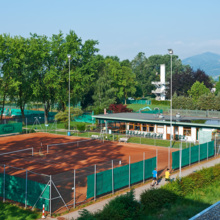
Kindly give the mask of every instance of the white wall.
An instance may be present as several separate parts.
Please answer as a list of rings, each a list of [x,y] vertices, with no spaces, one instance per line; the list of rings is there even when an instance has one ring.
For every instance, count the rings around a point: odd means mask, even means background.
[[[179,126],[179,135],[183,135],[183,127],[181,126]]]
[[[166,133],[167,128],[166,127],[168,126],[164,125],[164,128],[163,139],[166,140],[167,131]]]

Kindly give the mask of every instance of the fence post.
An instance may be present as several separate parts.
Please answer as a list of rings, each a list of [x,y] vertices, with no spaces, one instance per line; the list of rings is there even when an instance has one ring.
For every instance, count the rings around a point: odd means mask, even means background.
[[[199,151],[198,155],[199,161],[200,163],[200,143],[199,145]]]
[[[131,177],[130,179],[131,175],[130,164],[130,155],[129,158],[129,187],[130,189],[131,181]]]
[[[96,199],[96,165],[94,165],[94,202]]]
[[[113,159],[112,162],[112,194],[114,194],[114,168]]]
[[[76,195],[76,187],[75,180],[76,172],[74,168],[74,207],[75,209],[76,199],[75,201]]]
[[[145,152],[143,152],[143,184],[145,181]]]
[[[28,181],[28,171],[26,168],[26,182],[25,195],[25,210],[27,207],[27,189],[28,185],[27,187]]]
[[[181,179],[181,173],[182,159],[182,143],[181,141],[181,146],[179,160],[180,158],[179,163],[179,171],[180,169],[179,173],[180,181]]]
[[[51,200],[52,194],[52,177],[50,174],[50,185],[49,183],[50,189],[50,216],[52,216],[52,198]]]
[[[3,195],[3,202],[5,202],[5,180],[6,182],[5,177],[5,164],[4,167],[4,182]]]
[[[191,165],[191,146],[190,144],[189,157],[189,165]]]
[[[209,146],[207,141],[207,161],[208,159],[208,154],[209,150],[208,152],[208,146]]]

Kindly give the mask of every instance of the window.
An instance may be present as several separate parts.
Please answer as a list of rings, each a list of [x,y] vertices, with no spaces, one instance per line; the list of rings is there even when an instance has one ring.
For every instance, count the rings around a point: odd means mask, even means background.
[[[149,125],[149,132],[154,132],[154,125]]]
[[[142,124],[142,127],[143,131],[147,131],[147,125],[146,124]]]
[[[129,130],[134,130],[134,124],[133,123],[129,123]]]
[[[157,133],[164,133],[164,126],[157,126]]]
[[[191,136],[191,128],[189,127],[184,127],[183,130],[183,135],[186,136]]]
[[[135,123],[135,127],[134,130],[139,130],[140,132],[140,123]]]

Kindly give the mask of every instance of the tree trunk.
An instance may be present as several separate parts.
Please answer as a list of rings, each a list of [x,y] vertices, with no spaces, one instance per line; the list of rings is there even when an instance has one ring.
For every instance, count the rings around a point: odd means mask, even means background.
[[[5,101],[5,96],[6,96],[4,92],[3,101],[1,113],[1,123],[3,123],[3,119],[2,119],[4,111]]]
[[[22,124],[25,125],[25,118],[24,109],[25,103],[23,106],[22,101],[20,104],[20,108],[22,116]]]
[[[125,105],[127,105],[127,99],[126,101],[127,97],[127,94],[125,90],[124,91],[124,95],[125,101]]]
[[[50,108],[50,104],[49,101],[46,101],[44,105],[44,114],[45,120],[45,124],[48,124],[48,117]]]

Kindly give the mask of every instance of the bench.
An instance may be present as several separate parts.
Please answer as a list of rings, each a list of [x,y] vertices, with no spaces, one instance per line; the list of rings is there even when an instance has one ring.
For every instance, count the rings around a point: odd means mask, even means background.
[[[102,138],[98,135],[91,135],[91,138],[94,139],[99,139]]]
[[[127,142],[129,138],[127,137],[123,137],[119,139],[119,142],[123,142],[127,143]]]

